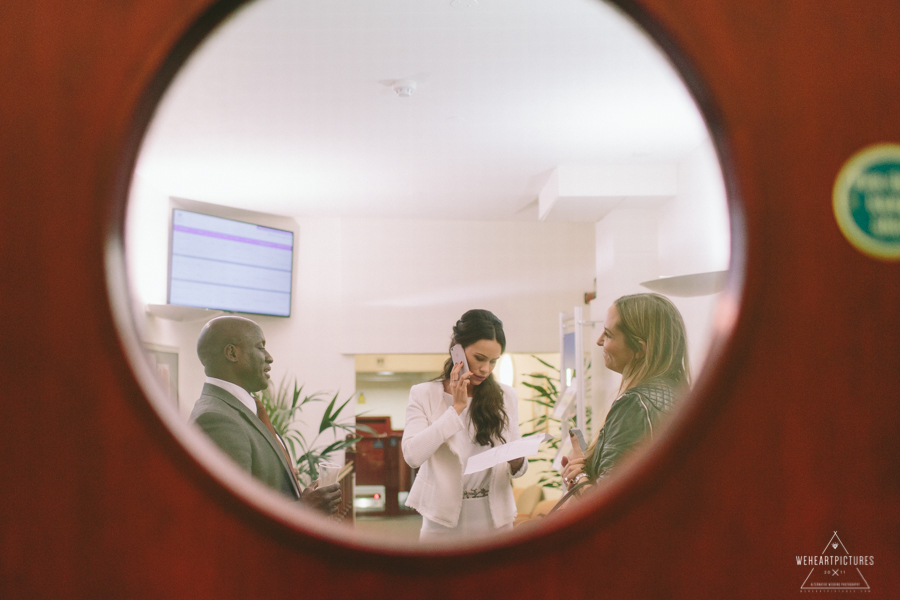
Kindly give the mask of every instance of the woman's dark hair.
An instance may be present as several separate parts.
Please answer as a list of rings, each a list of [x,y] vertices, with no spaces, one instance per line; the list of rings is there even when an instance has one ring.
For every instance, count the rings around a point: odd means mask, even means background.
[[[480,385],[473,386],[473,395],[469,410],[469,417],[474,426],[476,444],[494,446],[495,441],[501,444],[506,442],[501,432],[508,426],[508,416],[504,408],[503,393],[499,384],[491,373]],[[501,353],[505,352],[506,340],[501,321],[492,312],[481,309],[472,309],[462,315],[453,328],[450,347],[459,344],[465,348],[481,340],[495,340],[501,347]],[[453,366],[453,358],[448,358],[444,365],[440,381],[449,379]]]

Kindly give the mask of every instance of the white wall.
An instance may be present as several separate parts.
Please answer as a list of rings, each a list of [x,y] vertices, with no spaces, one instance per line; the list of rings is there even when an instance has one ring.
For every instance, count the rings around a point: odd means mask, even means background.
[[[638,284],[662,276],[675,276],[728,269],[730,259],[730,234],[725,191],[720,168],[711,142],[707,140],[678,164],[678,195],[655,209],[618,208],[596,224],[597,299],[590,304],[595,321],[605,319],[606,311],[615,299],[623,295],[649,291]],[[695,380],[705,359],[712,333],[712,317],[719,294],[698,297],[669,297],[683,315],[687,329],[690,359]],[[594,343],[603,329],[598,325],[584,335],[592,358],[592,379],[594,386],[592,405],[597,415],[605,415],[620,383],[620,377],[604,368],[601,352]],[[594,420],[597,427],[602,423],[602,418]]]
[[[358,414],[364,414],[368,416],[389,416],[391,420],[391,425],[394,430],[404,430],[406,413],[411,387],[416,384],[428,381],[429,377],[417,380],[410,380],[387,382],[357,381],[357,390],[365,393],[365,404],[358,404],[356,408]]]
[[[724,189],[714,149],[707,141],[678,165],[678,196],[655,209],[619,207],[597,223],[441,221],[337,218],[293,219],[179,200],[182,207],[233,218],[242,218],[295,232],[294,293],[290,318],[253,317],[263,327],[273,358],[273,381],[296,377],[309,391],[340,392],[342,399],[356,392],[353,354],[446,353],[451,326],[465,310],[478,307],[492,310],[504,321],[510,353],[558,352],[557,314],[579,304],[597,278],[597,296],[587,313],[601,321],[613,300],[621,295],[646,291],[638,283],[658,277],[726,269],[729,261],[729,234]],[[135,303],[136,320],[144,341],[179,348],[181,413],[187,416],[202,386],[203,372],[194,348],[203,321],[173,322],[145,314],[146,303],[165,303],[169,219],[173,200],[137,178],[129,207],[127,246]],[[685,317],[695,377],[707,350],[716,296],[672,299]],[[620,380],[602,366],[602,357],[594,344],[601,328],[586,328],[585,339],[592,356],[593,407],[599,427]],[[324,405],[316,405],[306,419],[317,423]]]
[[[167,320],[146,313],[144,307],[149,303],[165,304],[169,223],[172,206],[211,213],[223,217],[249,220],[273,227],[290,230],[295,233],[294,286],[290,318],[250,315],[264,330],[268,348],[274,359],[272,377],[274,383],[297,378],[308,393],[320,391],[346,398],[355,392],[355,376],[353,358],[342,354],[339,349],[341,296],[341,220],[324,218],[301,220],[170,198],[144,182],[135,180],[129,206],[126,246],[130,268],[129,273],[134,294],[136,323],[143,341],[177,348],[179,355],[179,409],[186,418],[201,390],[205,375],[196,353],[196,341],[206,319],[182,322]],[[306,423],[318,423],[325,408],[325,403],[313,403],[304,414]],[[353,412],[348,410],[347,419],[352,420]]]
[[[704,143],[680,162],[678,169],[678,195],[660,208],[659,249],[660,275],[671,276],[692,273],[724,270],[729,267],[730,255],[730,233],[725,190],[720,167],[711,142],[708,138]]]
[[[727,270],[730,264],[730,232],[725,189],[720,167],[711,141],[707,140],[679,164],[678,179],[679,190],[675,199],[661,207],[659,221],[659,277]],[[684,318],[689,336],[689,351],[695,380],[701,369],[711,341],[714,309],[721,293],[707,296],[672,298]]]
[[[628,294],[648,292],[638,283],[657,278],[659,270],[659,215],[657,209],[642,209],[618,208],[596,224],[597,298],[590,303],[591,320],[599,322],[605,320],[608,308],[616,298]],[[601,352],[595,343],[602,331],[602,322],[584,329],[584,339],[591,357],[592,396],[590,403],[596,416],[592,421],[595,429],[601,425],[621,381],[621,377],[605,368]]]
[[[488,308],[504,321],[510,351],[538,352],[558,349],[557,313],[581,302],[583,294],[593,288],[594,224],[568,223],[428,221],[319,218],[299,220],[172,198],[137,178],[130,199],[126,241],[134,298],[135,316],[142,341],[178,348],[180,410],[186,418],[202,388],[204,376],[194,345],[205,320],[181,322],[167,320],[145,313],[145,304],[166,302],[168,231],[172,206],[255,222],[295,232],[294,276],[291,318],[251,316],[264,330],[273,360],[272,380],[297,377],[307,391],[338,392],[343,399],[355,392],[354,353],[446,353],[452,325],[469,308]],[[315,404],[305,419],[317,423],[325,405]],[[350,404],[347,417],[352,418],[355,403]]]
[[[446,353],[452,326],[465,311],[476,307],[491,310],[504,322],[509,352],[542,352],[558,350],[557,313],[583,303],[583,294],[593,288],[594,231],[591,223],[572,223],[382,220],[343,220],[344,332],[342,350],[349,353]]]

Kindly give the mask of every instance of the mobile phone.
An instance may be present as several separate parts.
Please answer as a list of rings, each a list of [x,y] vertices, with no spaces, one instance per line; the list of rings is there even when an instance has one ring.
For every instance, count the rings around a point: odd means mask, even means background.
[[[460,376],[468,372],[469,369],[463,347],[459,344],[456,344],[450,348],[450,354],[454,365],[462,361],[463,365],[459,373]]]
[[[581,450],[583,451],[587,448],[587,444],[581,431],[579,428],[573,428],[569,430],[570,435],[574,435],[576,437]]]

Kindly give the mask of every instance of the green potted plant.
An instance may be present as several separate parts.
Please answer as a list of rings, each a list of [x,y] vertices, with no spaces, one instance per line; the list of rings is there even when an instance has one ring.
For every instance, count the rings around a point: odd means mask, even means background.
[[[307,484],[318,478],[319,464],[328,459],[331,455],[355,444],[361,438],[356,435],[358,431],[375,432],[367,426],[353,423],[341,422],[341,414],[354,396],[349,397],[338,405],[338,392],[332,396],[320,421],[315,436],[309,440],[301,431],[299,425],[303,408],[314,402],[324,402],[328,396],[320,392],[304,395],[302,385],[298,386],[295,378],[291,391],[284,379],[273,392],[272,386],[256,394],[267,412],[275,430],[284,440],[302,480]],[[320,439],[329,430],[333,435],[334,441],[323,445]]]
[[[534,396],[522,399],[544,408],[544,413],[521,422],[520,425],[523,429],[530,428],[529,432],[523,434],[524,437],[546,432],[553,436],[546,444],[542,453],[536,457],[528,459],[530,463],[535,463],[540,469],[537,485],[554,489],[563,489],[561,474],[552,466],[561,444],[560,436],[562,428],[562,422],[553,416],[553,411],[559,399],[560,380],[560,369],[533,355],[531,356],[550,370],[551,375],[543,373],[531,373],[523,375],[533,381],[523,381],[522,384],[534,391]],[[591,408],[586,406],[586,436],[591,426]],[[571,416],[568,422],[568,428],[576,427],[575,417]],[[585,371],[590,373],[590,364]],[[591,383],[589,377],[585,384]]]

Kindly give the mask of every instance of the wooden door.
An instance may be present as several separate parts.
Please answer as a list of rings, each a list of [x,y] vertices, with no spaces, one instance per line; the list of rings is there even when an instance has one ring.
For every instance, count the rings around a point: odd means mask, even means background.
[[[898,597],[900,582],[900,262],[868,258],[848,243],[836,224],[831,204],[832,187],[843,163],[867,144],[900,140],[900,4],[894,0],[638,0],[623,3],[672,55],[712,124],[733,200],[738,280],[732,282],[737,326],[715,349],[709,375],[697,386],[695,407],[680,417],[677,429],[639,469],[617,482],[593,504],[569,512],[553,532],[526,534],[474,552],[424,552],[333,540],[322,526],[287,516],[268,497],[251,507],[243,493],[232,493],[183,449],[188,440],[148,405],[115,327],[107,284],[122,292],[120,258],[122,202],[141,124],[172,69],[203,33],[238,3],[209,0],[8,0],[0,5],[0,313],[3,317],[0,440],[0,596],[7,598],[234,598],[260,597],[520,598],[795,598],[808,571],[794,557],[819,554],[836,531],[851,554],[873,558],[862,570],[875,598]]]

